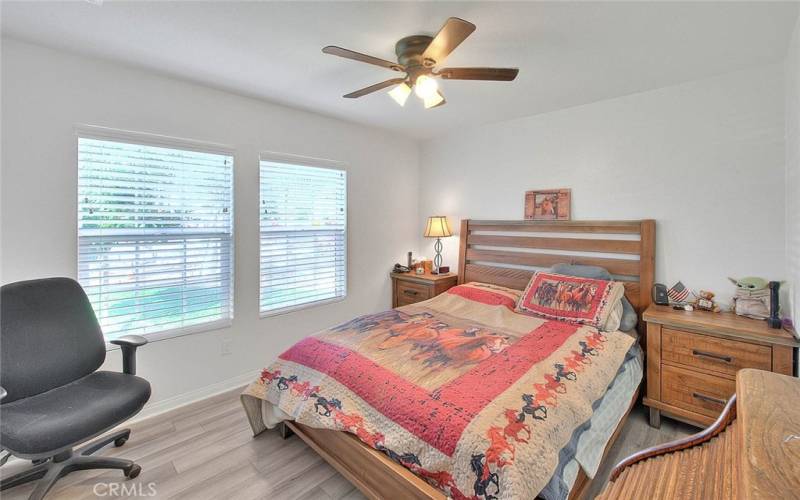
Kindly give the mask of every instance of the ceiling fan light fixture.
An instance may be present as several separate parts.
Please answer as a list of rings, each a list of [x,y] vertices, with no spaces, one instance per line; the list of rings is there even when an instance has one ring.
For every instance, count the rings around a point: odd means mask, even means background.
[[[438,90],[431,96],[427,97],[423,99],[425,109],[433,108],[442,104],[445,100],[442,94]]]
[[[462,19],[450,16],[434,37],[423,35],[411,35],[398,40],[395,46],[397,63],[333,45],[323,47],[323,53],[393,70],[405,74],[401,77],[389,79],[341,96],[348,99],[359,98],[392,87],[388,93],[399,105],[404,106],[412,90],[423,102],[426,109],[444,105],[446,101],[440,90],[437,82],[438,78],[454,80],[512,81],[518,76],[519,68],[471,67],[445,68],[439,67],[446,58],[469,36],[476,30],[475,25]],[[101,2],[105,0],[84,0],[92,2]]]
[[[423,100],[436,96],[438,89],[438,85],[435,79],[426,75],[419,75],[416,80],[414,90],[416,95]]]
[[[404,82],[398,85],[388,93],[391,98],[401,106],[404,106],[408,98],[411,93],[411,88]]]

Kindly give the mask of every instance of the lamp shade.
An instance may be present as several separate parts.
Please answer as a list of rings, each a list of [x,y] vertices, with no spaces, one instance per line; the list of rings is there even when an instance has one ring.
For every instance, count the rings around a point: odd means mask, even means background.
[[[452,236],[452,232],[445,216],[431,216],[428,218],[424,236],[427,237],[436,238]]]

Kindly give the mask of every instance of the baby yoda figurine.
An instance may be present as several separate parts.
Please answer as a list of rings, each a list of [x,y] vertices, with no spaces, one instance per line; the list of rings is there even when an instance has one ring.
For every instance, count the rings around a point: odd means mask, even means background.
[[[734,312],[739,315],[762,320],[770,318],[771,307],[772,303],[768,280],[757,277],[746,277],[740,279],[728,278],[732,283],[736,285],[736,292],[734,298]]]

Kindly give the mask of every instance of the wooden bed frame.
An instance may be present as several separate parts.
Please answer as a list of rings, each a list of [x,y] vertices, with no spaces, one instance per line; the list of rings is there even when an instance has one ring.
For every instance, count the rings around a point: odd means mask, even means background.
[[[602,266],[618,279],[625,281],[626,296],[639,314],[640,334],[642,329],[641,315],[651,302],[651,290],[654,280],[655,227],[654,220],[623,221],[491,221],[461,220],[458,283],[478,281],[521,290],[525,288],[534,270],[562,263]],[[287,420],[281,430],[284,434],[295,433],[370,499],[426,499],[445,500],[444,494],[384,454],[371,448],[349,433],[313,428]],[[582,499],[592,481],[580,470],[569,499]],[[639,394],[637,389],[625,415],[615,430],[604,451],[603,459],[617,438]]]

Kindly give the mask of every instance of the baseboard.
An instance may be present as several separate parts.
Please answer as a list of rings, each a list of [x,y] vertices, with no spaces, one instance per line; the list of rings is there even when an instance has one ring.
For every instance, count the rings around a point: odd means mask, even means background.
[[[260,370],[255,370],[223,381],[156,402],[148,404],[134,417],[127,422],[132,423],[159,415],[213,396],[236,389],[249,384],[258,377]]]

